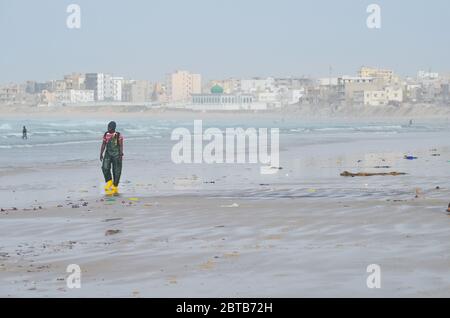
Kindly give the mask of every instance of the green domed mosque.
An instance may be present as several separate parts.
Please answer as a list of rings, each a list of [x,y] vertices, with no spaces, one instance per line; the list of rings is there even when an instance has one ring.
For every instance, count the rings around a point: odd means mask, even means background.
[[[209,93],[192,94],[192,103],[191,107],[194,109],[211,110],[230,110],[249,109],[255,105],[252,94],[239,92],[231,93],[225,93],[223,87],[217,84],[212,86]]]
[[[216,84],[216,85],[213,86],[210,91],[211,91],[211,94],[222,94],[224,93],[224,89],[220,86]]]

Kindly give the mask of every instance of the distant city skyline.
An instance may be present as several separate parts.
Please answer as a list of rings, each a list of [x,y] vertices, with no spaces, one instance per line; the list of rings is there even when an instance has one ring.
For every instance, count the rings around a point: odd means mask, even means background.
[[[350,0],[346,1],[250,0],[243,1],[169,0],[140,1],[133,3],[115,0],[78,0],[50,1],[0,0],[0,35],[2,43],[0,58],[0,83],[53,80],[74,72],[103,72],[132,78],[159,81],[164,79],[165,74],[180,69],[202,74],[204,79],[237,78],[260,76],[300,76],[327,77],[331,65],[333,75],[355,74],[362,65],[394,69],[401,76],[414,75],[420,70],[449,73],[450,44],[447,32],[450,28],[450,2],[445,0],[424,1]],[[71,2],[81,6],[81,29],[73,30],[66,28],[66,8]],[[382,28],[375,30],[366,28],[367,6],[375,2],[381,6]]]

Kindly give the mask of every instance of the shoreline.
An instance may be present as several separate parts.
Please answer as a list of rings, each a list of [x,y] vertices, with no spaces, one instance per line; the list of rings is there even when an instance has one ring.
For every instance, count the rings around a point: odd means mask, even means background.
[[[223,117],[260,118],[283,119],[287,117],[291,119],[320,120],[387,120],[387,121],[416,119],[437,120],[444,122],[448,122],[450,117],[450,106],[441,106],[425,104],[414,104],[416,105],[390,106],[348,106],[340,107],[336,110],[330,109],[330,106],[310,105],[302,106],[291,106],[281,109],[250,111],[197,111],[178,109],[169,109],[165,108],[151,109],[145,107],[131,106],[103,106],[87,107],[79,106],[75,107],[71,106],[58,107],[14,106],[0,106],[0,115],[5,118],[23,117],[25,116],[35,118],[45,117],[60,118],[76,116],[77,117],[104,117],[110,115],[121,116],[129,118],[133,118],[137,117],[144,118],[151,117],[159,119],[172,118],[196,118],[201,117],[206,118]]]

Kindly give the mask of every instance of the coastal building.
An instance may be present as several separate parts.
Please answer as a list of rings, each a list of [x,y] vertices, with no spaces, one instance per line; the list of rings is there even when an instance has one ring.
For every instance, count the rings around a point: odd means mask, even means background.
[[[71,104],[86,103],[93,102],[95,97],[95,92],[92,90],[79,90],[72,89],[68,90],[56,91],[54,94],[54,100],[56,103],[63,104]]]
[[[305,90],[306,89],[303,88],[299,89],[290,89],[282,94],[281,97],[281,105],[294,105],[299,103],[305,94]]]
[[[434,72],[418,71],[417,75],[417,79],[419,82],[427,80],[435,80],[439,79],[439,73]]]
[[[313,85],[313,83],[312,79],[304,77],[287,77],[283,78],[274,78],[274,84],[276,88],[281,89],[283,88],[293,90],[300,90],[305,88],[305,87]]]
[[[274,92],[275,90],[275,79],[271,77],[264,78],[260,78],[256,77],[257,78],[247,79],[241,79],[240,82],[240,90],[245,93],[254,93],[267,91]]]
[[[20,99],[20,88],[16,85],[11,85],[13,86],[1,87],[0,90],[0,103],[4,104],[18,102]]]
[[[38,100],[37,94],[30,94],[26,92],[26,85],[16,84],[9,84],[4,86],[0,87],[0,104],[21,105],[30,105],[35,104]]]
[[[364,97],[364,105],[373,106],[379,106],[391,104],[397,105],[403,101],[403,89],[400,87],[388,86],[381,90],[367,90],[363,91]]]
[[[66,82],[63,80],[57,80],[55,81],[54,82],[54,89],[55,91],[59,91],[66,90],[67,89]]]
[[[94,97],[95,101],[122,101],[122,87],[123,77],[115,77],[111,74],[99,73],[86,73],[84,81],[84,88],[87,90],[94,90]]]
[[[255,94],[257,101],[265,103],[279,104],[281,101],[281,97],[279,93],[278,93],[266,91],[262,92],[259,92],[255,93]]]
[[[168,102],[168,98],[166,92],[166,88],[164,84],[160,83],[155,83],[153,87],[152,95],[151,96],[151,100],[152,102],[161,103],[166,103]]]
[[[343,100],[348,104],[357,104],[362,101],[360,97],[359,92],[372,91],[382,91],[384,86],[384,80],[372,77],[350,76],[343,76],[340,78],[338,78],[338,85],[341,85],[343,92]],[[355,93],[358,94],[355,99]]]
[[[207,83],[205,87],[205,92],[210,92],[211,88],[217,85],[218,85],[223,88],[225,94],[230,94],[241,91],[241,79],[229,78],[229,79],[219,80],[212,80]]]
[[[188,102],[193,94],[201,94],[201,87],[202,87],[200,74],[194,74],[187,71],[177,70],[177,71],[166,76],[166,91],[168,98],[170,102]]]
[[[196,94],[192,94],[192,103],[186,105],[186,107],[195,110],[262,110],[267,108],[267,104],[263,102],[257,102],[252,94],[242,92],[230,94],[225,93],[222,87],[218,85],[212,87],[210,93]]]
[[[103,82],[104,88],[103,87],[104,96],[104,100],[107,101],[122,101],[122,86],[123,78],[121,77],[115,77],[109,74],[104,74],[104,78]]]
[[[84,89],[84,87],[85,75],[80,73],[71,73],[73,74],[66,75],[64,76],[64,80],[66,88],[67,89],[74,89],[79,90]]]
[[[441,98],[443,103],[447,103],[450,102],[450,84],[447,82],[441,84]]]
[[[94,92],[94,97],[95,101],[102,101],[105,99],[104,90],[104,74],[102,73],[87,73],[85,76],[85,88],[88,90],[93,90]]]
[[[37,81],[27,80],[25,84],[25,92],[28,94],[39,94],[44,90],[50,90],[52,86],[50,82],[43,83],[35,82]]]
[[[386,84],[398,83],[398,79],[395,75],[393,70],[387,69],[383,69],[371,67],[364,66],[360,68],[359,75],[359,76],[364,78],[365,77],[369,77],[373,78],[380,79]]]
[[[151,101],[152,89],[152,85],[150,81],[144,80],[127,80],[123,82],[123,90],[122,101],[126,102],[137,103],[145,103]]]
[[[417,103],[422,101],[422,88],[420,84],[407,84],[405,87],[405,92],[406,94],[405,99],[410,102],[415,103]]]

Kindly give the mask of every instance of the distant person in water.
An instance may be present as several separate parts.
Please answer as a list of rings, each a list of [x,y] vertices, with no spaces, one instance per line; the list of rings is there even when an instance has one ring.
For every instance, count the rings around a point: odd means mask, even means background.
[[[23,132],[22,137],[24,139],[28,139],[27,136],[27,130],[25,126],[23,126],[22,134]]]
[[[102,171],[106,182],[105,189],[106,194],[113,195],[118,194],[118,188],[122,169],[123,149],[123,137],[120,133],[116,131],[116,123],[113,121],[108,124],[108,129],[105,133],[103,137],[103,142],[101,148],[100,157],[100,161],[102,161]],[[111,172],[111,167],[112,169],[112,175]]]

